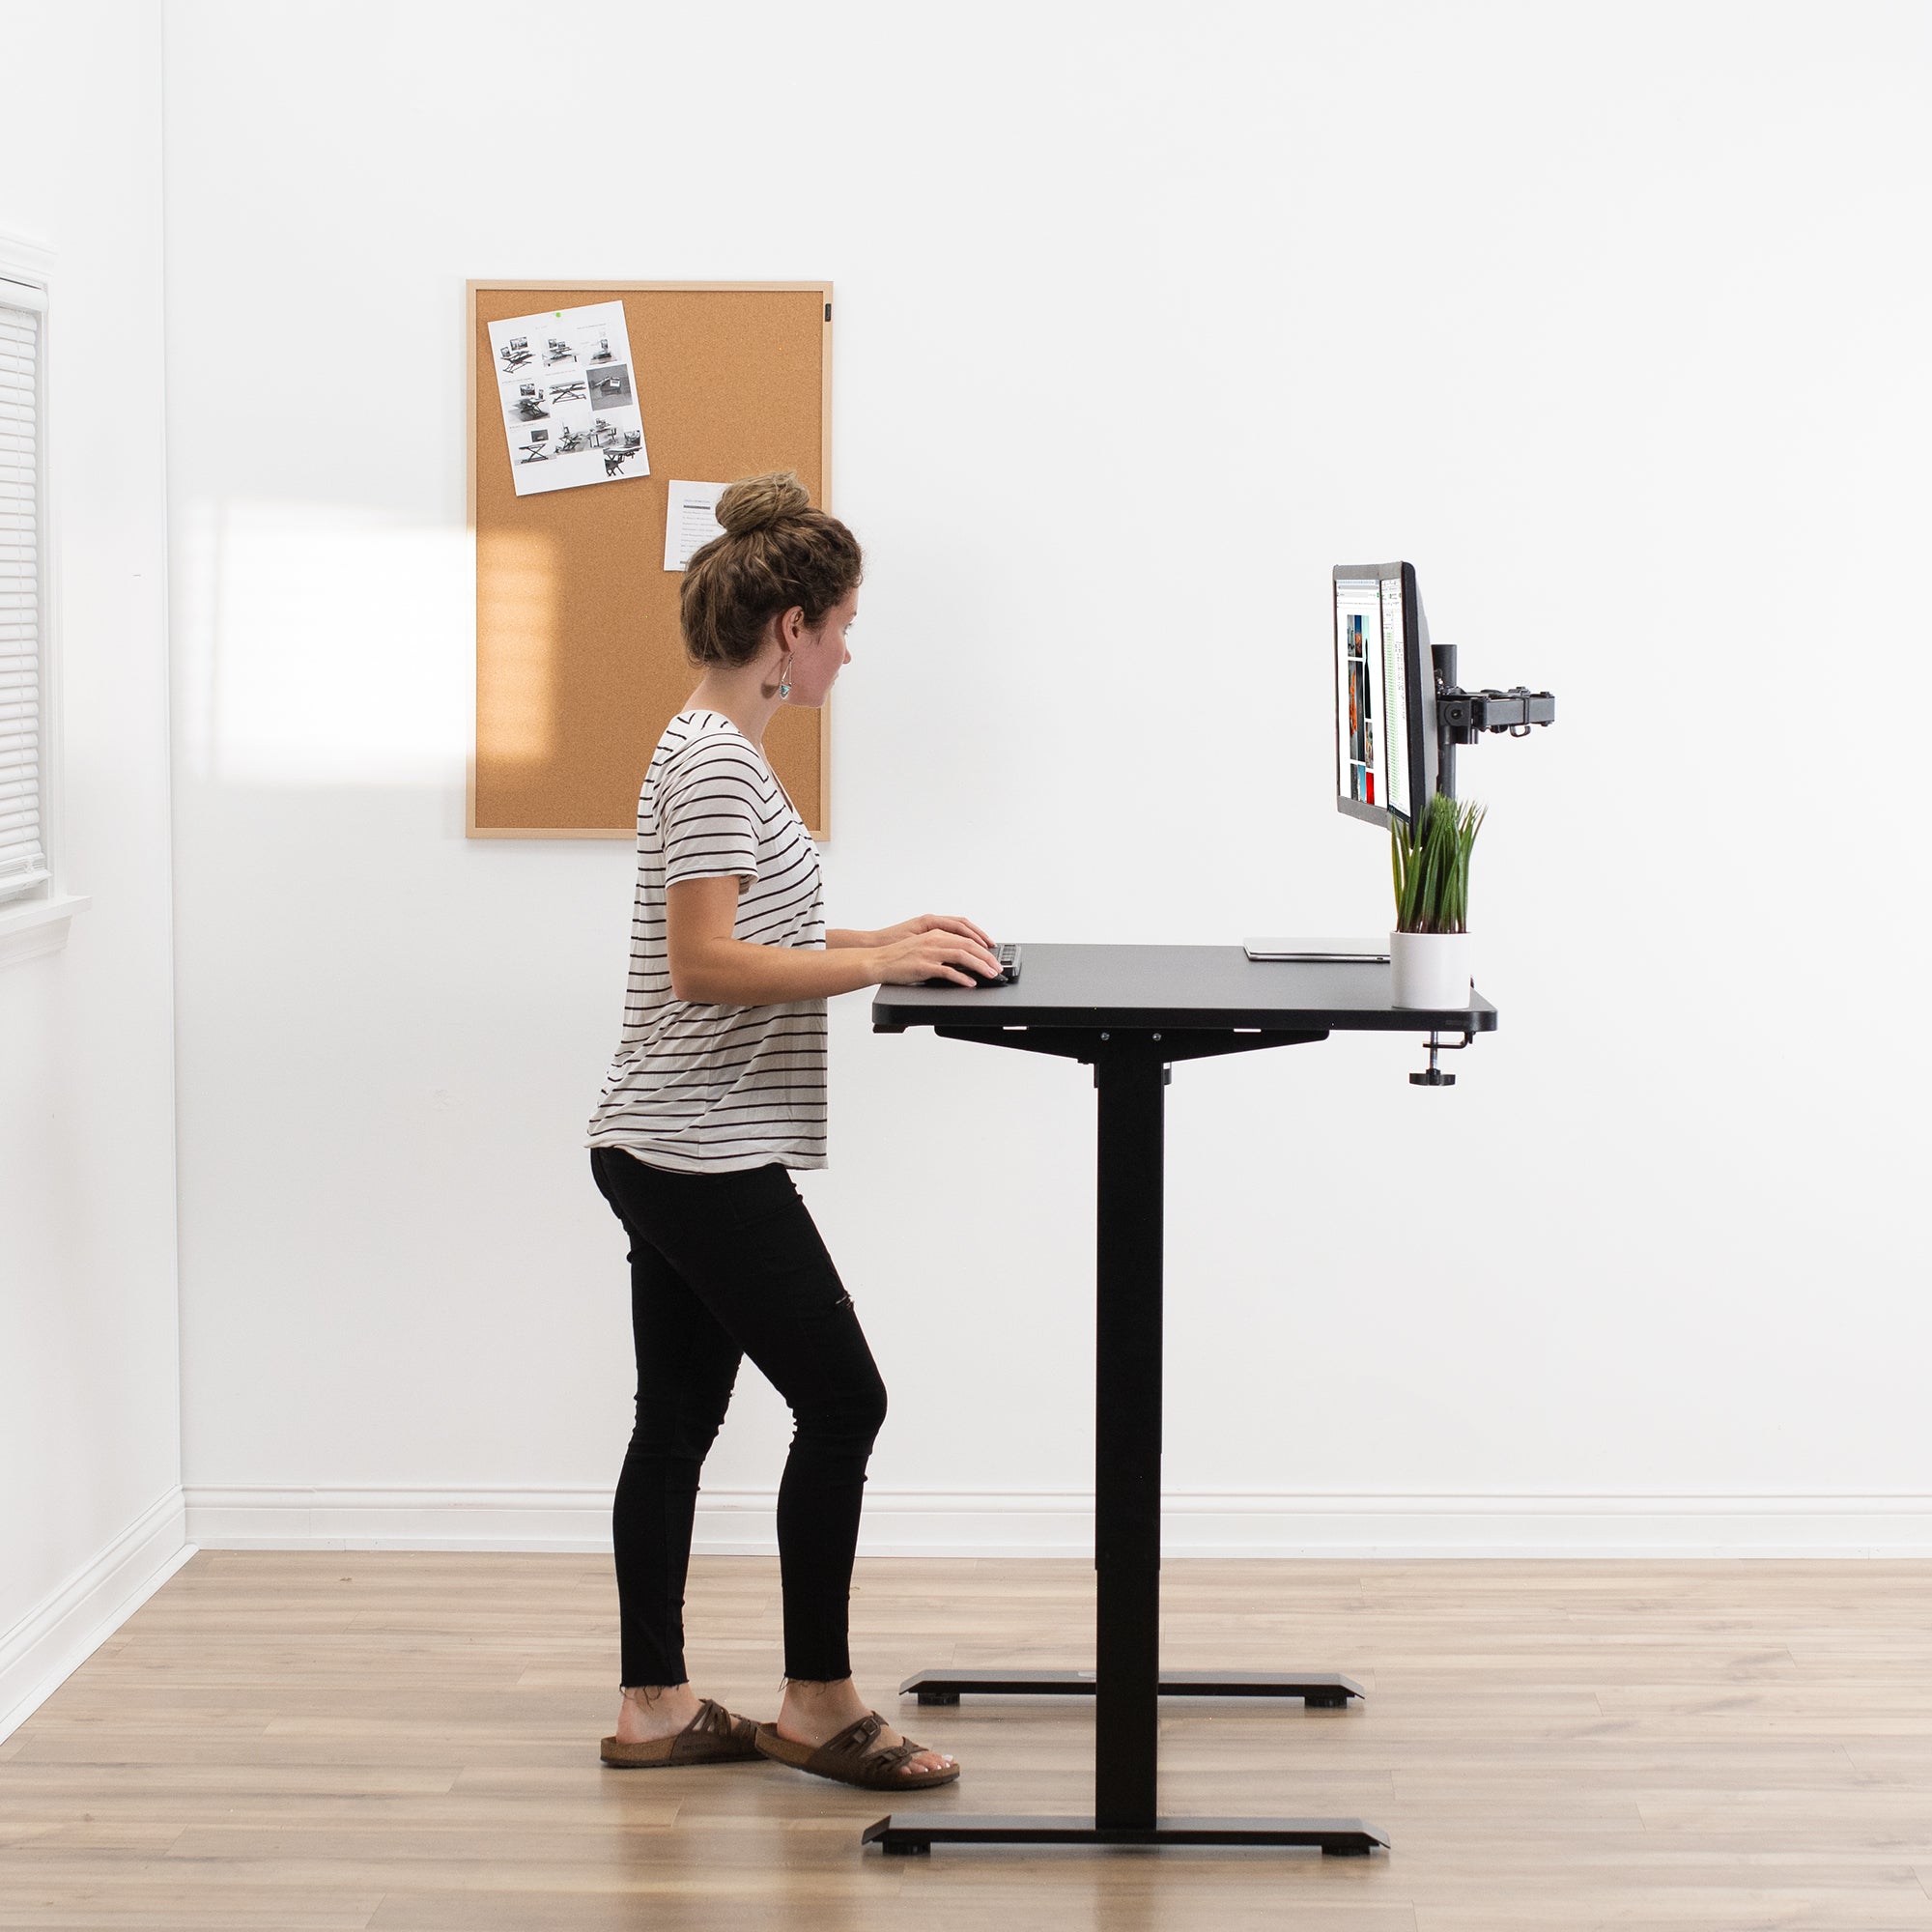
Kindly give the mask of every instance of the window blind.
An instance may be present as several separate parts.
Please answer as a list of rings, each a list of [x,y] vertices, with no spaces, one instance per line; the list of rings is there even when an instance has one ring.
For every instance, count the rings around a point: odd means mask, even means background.
[[[47,880],[43,839],[42,753],[42,551],[43,527],[40,400],[42,320],[34,291],[0,282],[0,903],[31,891]]]

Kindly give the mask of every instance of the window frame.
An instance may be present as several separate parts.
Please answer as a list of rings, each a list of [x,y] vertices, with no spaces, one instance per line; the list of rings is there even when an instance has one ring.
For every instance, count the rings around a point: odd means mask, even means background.
[[[55,340],[54,255],[50,249],[15,235],[0,233],[0,303],[36,310],[40,319],[35,397],[37,458],[34,485],[40,626],[38,640],[40,749],[38,771],[42,847],[45,876],[28,888],[0,897],[0,962],[56,949],[66,941],[68,920],[90,902],[67,890],[64,826],[64,722],[57,526],[49,402]]]

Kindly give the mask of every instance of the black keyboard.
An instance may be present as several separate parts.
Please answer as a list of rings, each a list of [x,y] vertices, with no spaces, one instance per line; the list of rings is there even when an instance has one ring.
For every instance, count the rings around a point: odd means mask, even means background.
[[[1021,954],[1019,945],[1012,943],[995,945],[993,952],[1000,964],[1001,972],[997,978],[981,975],[969,968],[959,969],[970,973],[977,986],[983,987],[1014,983],[1020,976]],[[957,981],[942,977],[934,977],[922,983],[930,986],[956,986]]]

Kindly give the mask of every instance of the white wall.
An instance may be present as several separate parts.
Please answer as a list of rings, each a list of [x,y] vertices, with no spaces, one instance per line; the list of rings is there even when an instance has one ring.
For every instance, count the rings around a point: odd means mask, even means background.
[[[1168,1475],[1177,1548],[1932,1548],[1922,1366],[1932,1335],[1915,1199],[1928,1047],[1908,1005],[1922,956],[1927,373],[1925,14],[1913,7],[1171,7],[628,6],[602,16],[592,71],[565,28],[513,6],[176,4],[168,12],[169,379],[175,579],[185,1471],[204,1537],[590,1538],[629,1424],[623,1251],[579,1143],[618,1018],[632,856],[621,844],[469,842],[461,836],[471,625],[463,506],[465,276],[837,279],[836,499],[871,559],[836,728],[832,912],[853,924],[954,907],[1019,940],[1182,941],[1386,925],[1384,848],[1331,807],[1329,565],[1405,554],[1470,682],[1543,682],[1560,696],[1554,730],[1469,754],[1465,788],[1492,806],[1475,877],[1481,983],[1503,1012],[1448,1094],[1411,1090],[1412,1042],[1365,1038],[1179,1069],[1171,1093]],[[807,1183],[894,1390],[871,1479],[872,1546],[1064,1547],[1090,1478],[1091,1091],[1076,1067],[869,1032],[856,999],[835,1010],[834,1169]],[[777,1401],[750,1375],[711,1466],[713,1542],[757,1541],[787,1432]]]
[[[0,961],[0,1735],[182,1549],[175,1253],[162,302],[160,14],[153,0],[73,0],[58,9],[8,8],[3,31],[11,62],[0,123],[0,230],[53,250],[48,416],[65,713],[65,885],[91,899],[61,950]]]

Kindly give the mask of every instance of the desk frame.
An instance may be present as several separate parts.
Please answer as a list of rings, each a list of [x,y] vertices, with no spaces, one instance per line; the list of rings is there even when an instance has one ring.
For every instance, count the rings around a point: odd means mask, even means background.
[[[1337,1674],[1232,1678],[1216,1673],[1159,1672],[1160,1470],[1163,1367],[1164,1094],[1173,1062],[1324,1040],[1329,1029],[987,1028],[937,1025],[939,1037],[1068,1058],[1092,1065],[1097,1095],[1095,1545],[1096,1672],[926,1672],[901,1686],[924,1703],[956,1703],[961,1691],[1094,1695],[1096,1704],[1094,1815],[1024,1817],[895,1810],[862,1834],[889,1855],[927,1854],[936,1842],[1315,1846],[1327,1856],[1362,1856],[1388,1842],[1358,1818],[1162,1818],[1157,1809],[1158,1701],[1161,1695],[1301,1695],[1309,1704],[1333,1706],[1362,1695],[1361,1687]]]

